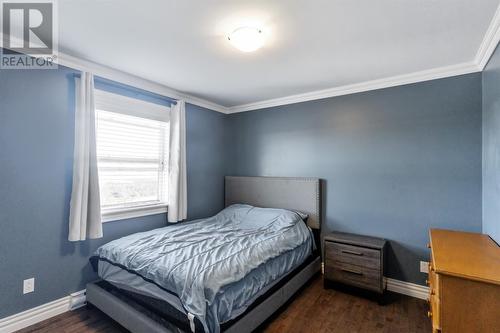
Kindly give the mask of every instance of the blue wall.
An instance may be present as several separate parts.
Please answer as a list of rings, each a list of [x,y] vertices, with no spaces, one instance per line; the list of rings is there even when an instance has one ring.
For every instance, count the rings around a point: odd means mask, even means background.
[[[187,106],[188,210],[190,219],[211,215],[223,208],[223,178],[224,174],[322,177],[326,182],[325,204],[326,214],[325,230],[340,230],[385,237],[391,241],[388,276],[421,284],[426,276],[418,272],[418,260],[427,258],[426,241],[429,226],[481,232],[481,74],[469,75],[245,113],[229,116],[191,105]],[[0,71],[0,318],[40,305],[84,288],[86,282],[95,278],[88,264],[88,257],[101,244],[130,233],[164,226],[165,214],[104,224],[104,239],[75,243],[67,242],[69,206],[72,176],[74,113],[73,70],[62,68],[58,70]],[[22,296],[22,279],[36,277],[36,292]],[[160,102],[163,98],[132,90],[134,96]],[[489,109],[489,94],[485,93],[485,116]],[[494,75],[485,73],[485,87]],[[488,70],[495,68],[492,60]]]
[[[227,119],[225,114],[190,105],[187,109],[186,117],[187,133],[187,167],[188,189],[188,219],[194,219],[213,215],[224,208],[224,176],[226,175],[227,139]]]
[[[482,84],[483,94],[483,232],[489,234],[496,242],[500,244],[500,51],[497,46],[497,49],[491,58],[483,73],[483,80]]]
[[[71,189],[74,130],[73,77],[76,72],[65,68],[57,70],[0,70],[0,318],[49,302],[84,288],[86,282],[96,278],[88,263],[88,258],[98,246],[113,239],[136,232],[164,226],[166,219],[165,214],[105,223],[103,239],[74,243],[67,241],[69,206]],[[190,218],[209,215],[223,207],[223,192],[225,125],[225,116],[219,113],[187,104],[187,149],[189,202],[188,213]],[[31,277],[36,277],[34,293],[22,295],[22,280]],[[133,91],[134,95],[142,95],[137,91]],[[157,98],[149,96],[144,99]]]
[[[427,242],[429,228],[436,227],[481,232],[481,73],[468,75],[356,94],[230,115],[232,151],[230,173],[237,175],[282,176],[303,176],[320,177],[326,181],[324,200],[326,211],[325,229],[385,237],[390,240],[387,276],[423,285],[426,275],[419,272],[419,260],[428,260]]]

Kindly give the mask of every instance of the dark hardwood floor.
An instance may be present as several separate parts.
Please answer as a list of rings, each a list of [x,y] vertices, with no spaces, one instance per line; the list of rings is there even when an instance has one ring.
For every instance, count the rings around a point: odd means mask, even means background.
[[[312,281],[309,286],[304,289],[285,307],[258,330],[266,333],[299,332],[368,332],[372,333],[383,332],[412,332],[431,332],[430,320],[426,317],[427,307],[426,302],[413,298],[392,294],[387,305],[380,305],[371,300],[332,289],[324,290],[322,280],[320,276]],[[44,333],[74,333],[78,332],[87,333],[96,332],[122,333],[129,332],[111,319],[95,308],[82,308],[72,312],[68,312],[35,325],[19,331],[23,333],[31,332]]]

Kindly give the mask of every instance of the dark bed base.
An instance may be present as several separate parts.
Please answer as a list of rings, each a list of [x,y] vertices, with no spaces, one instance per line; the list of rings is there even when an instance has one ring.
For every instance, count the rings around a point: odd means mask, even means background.
[[[180,316],[172,314],[165,302],[158,304],[159,301],[141,296],[137,297],[119,290],[102,281],[87,284],[87,302],[98,308],[133,333],[140,333],[149,332],[154,333],[183,332],[190,331],[185,315]],[[321,269],[321,261],[320,257],[313,257],[295,271],[283,281],[257,300],[246,312],[237,318],[220,326],[222,330],[229,333],[240,333],[253,331],[283,305]],[[197,323],[195,332],[200,332],[201,326]]]

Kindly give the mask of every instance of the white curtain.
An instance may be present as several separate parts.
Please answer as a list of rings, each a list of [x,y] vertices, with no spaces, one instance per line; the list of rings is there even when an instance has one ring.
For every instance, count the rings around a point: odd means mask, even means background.
[[[168,195],[168,222],[178,222],[186,219],[187,215],[187,191],[186,168],[186,138],[185,115],[185,101],[179,101],[171,107],[170,122],[169,158]]]
[[[80,241],[89,238],[98,238],[102,237],[102,224],[101,219],[99,186],[97,165],[96,148],[96,129],[94,99],[94,79],[91,73],[82,72],[81,77],[76,79],[75,118],[75,132],[74,153],[73,180],[70,206],[69,229],[69,235],[68,239],[71,241]]]

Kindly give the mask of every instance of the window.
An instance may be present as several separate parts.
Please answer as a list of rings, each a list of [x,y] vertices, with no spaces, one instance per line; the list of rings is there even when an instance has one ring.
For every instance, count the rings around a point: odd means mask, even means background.
[[[107,221],[166,212],[167,202],[167,170],[169,127],[169,107],[167,107],[99,90],[95,90],[96,117],[97,131],[96,135],[98,167],[103,221]]]

